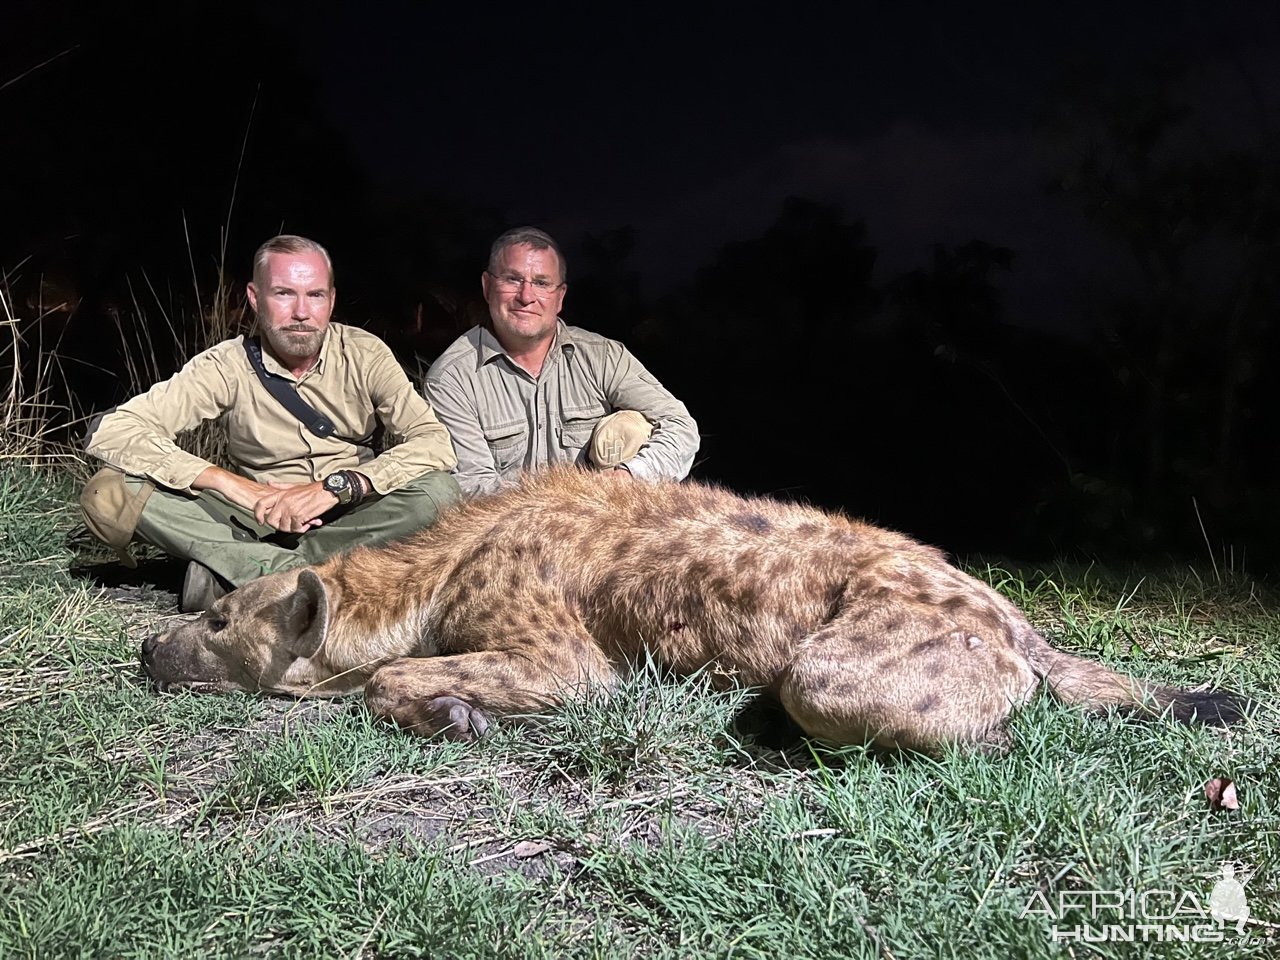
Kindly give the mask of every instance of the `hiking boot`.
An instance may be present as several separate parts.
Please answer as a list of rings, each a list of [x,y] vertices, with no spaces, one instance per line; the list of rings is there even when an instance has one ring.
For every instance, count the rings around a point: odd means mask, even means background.
[[[197,613],[205,610],[221,597],[230,592],[230,588],[213,571],[196,561],[190,561],[185,574],[179,606],[183,613]]]

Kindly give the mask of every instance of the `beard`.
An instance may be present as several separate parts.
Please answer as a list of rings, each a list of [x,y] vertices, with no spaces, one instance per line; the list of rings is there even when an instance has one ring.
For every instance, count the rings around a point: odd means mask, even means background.
[[[324,337],[324,331],[310,327],[303,329],[276,328],[264,323],[264,334],[269,344],[277,355],[283,357],[312,357],[318,354]]]

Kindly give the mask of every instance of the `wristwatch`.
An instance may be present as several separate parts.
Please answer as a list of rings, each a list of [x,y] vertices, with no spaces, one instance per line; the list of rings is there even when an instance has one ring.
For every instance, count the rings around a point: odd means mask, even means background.
[[[339,505],[347,505],[352,503],[356,497],[353,478],[348,471],[338,471],[326,477],[323,482],[323,489],[336,496]]]

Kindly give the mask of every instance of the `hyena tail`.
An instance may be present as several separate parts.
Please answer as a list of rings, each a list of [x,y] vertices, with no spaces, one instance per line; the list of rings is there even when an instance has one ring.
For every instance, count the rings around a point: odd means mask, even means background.
[[[1152,716],[1167,715],[1180,723],[1226,726],[1244,719],[1255,706],[1249,699],[1234,692],[1219,690],[1198,692],[1179,689],[1133,678],[1112,670],[1100,664],[1071,655],[1055,648],[1039,634],[1028,627],[1020,638],[1022,646],[1034,671],[1047,685],[1056,698],[1065,703],[1094,708],[1116,707],[1126,712]]]

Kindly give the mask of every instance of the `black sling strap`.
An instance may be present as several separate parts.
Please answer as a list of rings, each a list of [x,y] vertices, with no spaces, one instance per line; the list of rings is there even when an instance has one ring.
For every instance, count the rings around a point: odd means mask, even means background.
[[[331,420],[314,409],[299,396],[292,381],[281,375],[268,372],[263,365],[261,346],[257,337],[251,338],[246,337],[243,343],[251,365],[266,389],[287,409],[315,435],[324,438],[333,435],[336,428]]]

